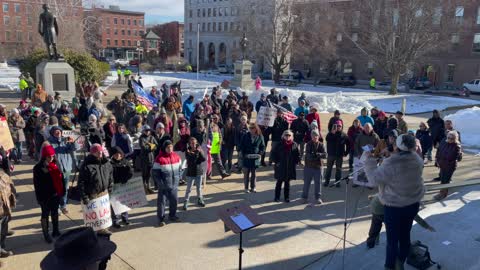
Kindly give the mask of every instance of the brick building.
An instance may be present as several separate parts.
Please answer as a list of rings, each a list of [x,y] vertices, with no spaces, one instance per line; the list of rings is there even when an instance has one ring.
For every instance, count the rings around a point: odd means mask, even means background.
[[[98,17],[99,24],[100,42],[99,55],[108,59],[125,59],[130,60],[143,58],[143,38],[145,34],[145,12],[138,12],[122,10],[117,6],[109,6],[109,8],[93,8],[87,12],[89,15]]]
[[[44,1],[36,0],[4,0],[0,2],[1,6],[0,15],[0,58],[9,58],[20,57],[29,53],[35,48],[39,47],[43,48],[43,43],[38,32],[38,21],[39,15],[43,12],[42,7]],[[60,33],[58,43],[59,47],[69,47],[78,48],[74,43],[80,44],[83,48],[83,41],[79,43],[79,38],[81,38],[81,29],[73,33],[69,30],[69,26],[76,25],[77,29],[83,17],[83,12],[82,1],[76,0],[58,0],[53,4],[49,5],[51,12],[56,16],[58,20],[69,17],[69,20],[60,26]],[[69,35],[63,34],[69,31]],[[75,38],[75,42],[71,41]]]
[[[427,77],[438,87],[460,86],[464,83],[480,76],[480,1],[458,0],[449,15],[444,11],[440,16],[445,19],[454,20],[456,25],[450,30],[440,29],[438,31],[450,31],[450,46],[444,51],[418,59],[415,68],[410,73],[401,78],[404,82],[411,77]],[[372,75],[379,80],[390,80],[384,72],[355,47],[351,39],[357,39],[359,34],[353,26],[342,33],[338,33],[332,42],[336,42],[338,60],[333,66],[336,74],[353,73],[358,79],[367,80]],[[317,76],[325,73],[325,65],[321,59],[306,57],[300,53],[292,53],[291,68],[311,71],[312,76]],[[347,25],[358,25],[358,20],[362,20],[362,14],[354,8],[354,1],[330,0],[331,4],[339,13]],[[321,2],[311,1],[305,1],[297,4],[299,8],[307,8],[314,11]],[[302,42],[295,38],[295,42]],[[347,20],[352,20],[349,24]],[[351,37],[346,37],[349,33]]]
[[[158,55],[162,58],[167,60],[173,60],[177,61],[184,57],[184,24],[176,21],[157,25],[155,25],[149,28],[148,32],[152,32],[156,34],[159,38],[158,45]],[[150,38],[147,35],[146,39]]]

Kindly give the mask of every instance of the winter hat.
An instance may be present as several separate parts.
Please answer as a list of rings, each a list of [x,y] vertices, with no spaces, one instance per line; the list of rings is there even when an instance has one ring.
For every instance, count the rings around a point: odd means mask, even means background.
[[[166,114],[166,111],[164,107],[162,107],[160,113],[161,114]]]
[[[97,121],[97,117],[93,114],[91,114],[88,119],[89,119],[89,122],[96,122]]]
[[[165,127],[163,123],[159,122],[158,124],[157,122],[156,129],[160,129],[160,128],[164,129]]]
[[[58,118],[55,116],[51,116],[49,120],[49,125],[52,126],[57,126],[58,124]]]
[[[383,111],[379,111],[378,113],[378,117],[386,117],[386,113]]]
[[[339,120],[334,123],[338,126],[343,126],[343,122]]]
[[[398,137],[398,131],[395,129],[391,130],[388,134],[388,136],[396,138]]]
[[[396,143],[397,147],[402,151],[414,151],[416,147],[416,143],[415,139],[416,138],[411,135],[407,134],[403,134],[398,137],[397,136]]]
[[[125,156],[124,152],[123,151],[120,147],[117,146],[111,149],[111,156],[115,155],[115,154],[119,153],[123,156]]]
[[[148,125],[144,125],[142,128],[142,132],[149,131],[151,131],[151,127]]]
[[[319,131],[316,129],[315,129],[311,131],[311,135],[312,137],[315,136],[320,136]]]
[[[312,130],[314,128],[318,129],[318,124],[316,120],[313,120],[311,124],[310,123]]]
[[[93,144],[90,148],[90,153],[93,154],[100,152],[103,152],[103,148],[102,145],[95,143],[97,144]]]
[[[368,113],[368,111],[366,107],[364,107],[361,109],[361,113],[366,112],[364,113]]]
[[[25,100],[21,100],[20,103],[20,105],[22,105],[26,104],[26,101]]]
[[[398,126],[398,120],[396,118],[392,117],[390,119],[389,117],[388,123],[388,127],[391,129],[396,129]]]
[[[51,126],[50,133],[51,134],[53,135],[55,131],[59,130],[62,131],[63,131],[61,127],[57,126],[53,126],[52,128]]]
[[[316,103],[312,103],[310,106],[311,109],[315,109],[317,112],[319,110],[320,106],[319,104],[315,102]]]
[[[397,114],[402,116],[405,114],[403,112],[399,111],[398,111],[394,114]]]
[[[265,97],[265,94],[263,92],[260,97],[263,98]]]
[[[42,149],[41,153],[41,157],[44,158],[49,157],[55,155],[55,150],[52,146],[48,144],[49,145],[45,145]]]
[[[33,114],[38,111],[41,112],[41,109],[37,107],[32,107],[31,110],[32,114]]]
[[[19,114],[19,110],[15,108],[11,110],[11,114]]]
[[[340,115],[341,114],[339,110],[335,110],[334,115]]]
[[[169,145],[173,145],[172,141],[168,140],[167,140],[163,143],[162,148],[162,150],[165,151],[165,150]]]

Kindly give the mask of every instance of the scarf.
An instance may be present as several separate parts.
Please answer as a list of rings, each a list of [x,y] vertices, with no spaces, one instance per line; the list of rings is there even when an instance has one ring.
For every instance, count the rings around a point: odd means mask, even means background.
[[[63,196],[64,192],[63,181],[63,176],[56,163],[54,162],[50,162],[47,166],[49,173],[52,179],[54,188],[56,192],[59,197]]]
[[[289,152],[292,150],[293,144],[293,140],[290,141],[284,140],[284,152],[288,153]]]

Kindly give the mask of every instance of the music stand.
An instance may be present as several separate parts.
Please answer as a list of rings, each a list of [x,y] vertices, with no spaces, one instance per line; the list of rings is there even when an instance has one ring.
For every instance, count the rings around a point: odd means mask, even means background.
[[[242,268],[242,255],[244,251],[243,248],[243,233],[264,223],[261,218],[250,206],[243,204],[239,204],[229,208],[223,209],[218,212],[219,217],[224,223],[225,228],[225,232],[232,230],[236,234],[240,234],[239,245],[239,270],[243,269]]]

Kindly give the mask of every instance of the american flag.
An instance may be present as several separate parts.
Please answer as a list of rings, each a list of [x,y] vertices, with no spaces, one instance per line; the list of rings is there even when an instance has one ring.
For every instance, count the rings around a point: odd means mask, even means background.
[[[276,104],[272,103],[270,104],[275,108],[282,111],[282,116],[290,125],[293,121],[293,120],[297,119],[297,116],[292,112],[291,112],[284,108]]]
[[[132,82],[132,85],[135,92],[137,96],[137,99],[139,102],[147,107],[147,109],[151,110],[154,106],[158,104],[158,100],[154,97],[146,93],[146,91],[137,84],[134,82]]]

